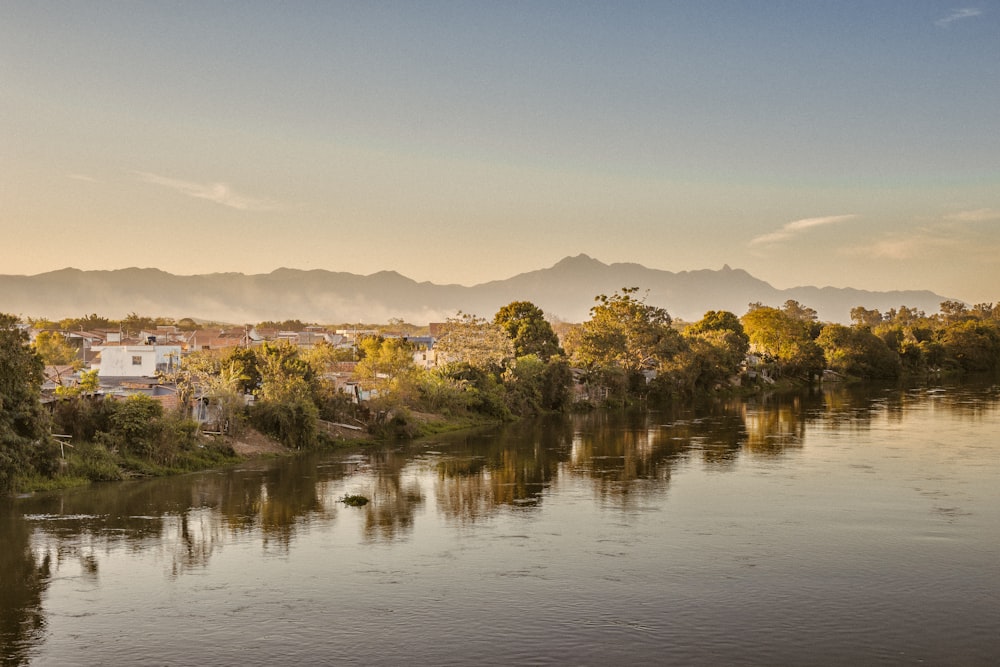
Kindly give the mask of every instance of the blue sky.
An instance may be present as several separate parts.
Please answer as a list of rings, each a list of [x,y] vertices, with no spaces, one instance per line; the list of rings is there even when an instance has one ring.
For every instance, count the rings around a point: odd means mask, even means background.
[[[669,271],[738,266],[779,287],[812,284],[878,289],[929,289],[971,302],[1000,300],[1000,2],[899,2],[0,2],[0,274],[34,274],[69,266],[93,270],[147,265],[182,274],[230,271],[264,273],[281,266],[368,274],[387,268],[421,281],[473,284],[549,266],[565,256],[586,253],[605,262],[634,262]]]

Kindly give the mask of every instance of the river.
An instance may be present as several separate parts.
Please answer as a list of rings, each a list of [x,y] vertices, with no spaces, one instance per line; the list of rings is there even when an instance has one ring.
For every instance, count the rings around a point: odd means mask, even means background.
[[[837,388],[679,409],[595,413],[534,421],[374,450],[316,453],[180,477],[113,484],[0,501],[0,661],[5,665],[541,664],[816,665],[906,664],[993,665],[1000,659],[1000,386],[972,384],[911,388]],[[365,507],[349,507],[340,501],[348,493],[372,499]]]

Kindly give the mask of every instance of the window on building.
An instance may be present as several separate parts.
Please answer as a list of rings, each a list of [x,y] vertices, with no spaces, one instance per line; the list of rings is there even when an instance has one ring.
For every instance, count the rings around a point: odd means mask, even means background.
[[[142,356],[140,355],[136,355],[132,356],[132,365],[134,366],[138,366],[142,365]]]

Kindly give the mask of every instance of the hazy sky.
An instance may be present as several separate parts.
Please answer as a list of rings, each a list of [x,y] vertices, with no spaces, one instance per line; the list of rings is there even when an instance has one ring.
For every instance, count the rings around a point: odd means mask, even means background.
[[[281,266],[368,274],[388,268],[420,281],[474,284],[552,265],[564,256],[586,253],[605,262],[631,262],[673,271],[734,266],[782,288],[806,284],[882,289],[925,288],[972,302],[1000,300],[1000,2],[883,1],[491,2],[61,2],[0,0],[0,274],[35,274],[69,266],[85,269],[156,267],[183,274],[235,271],[263,274]]]

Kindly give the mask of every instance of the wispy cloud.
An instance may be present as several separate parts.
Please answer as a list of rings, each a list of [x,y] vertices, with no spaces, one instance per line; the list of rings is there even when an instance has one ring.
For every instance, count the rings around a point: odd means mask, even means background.
[[[940,236],[929,230],[919,230],[914,233],[904,236],[899,235],[889,236],[865,245],[842,249],[843,254],[879,260],[908,260],[938,256],[942,251],[963,246],[962,242],[957,239]]]
[[[815,227],[843,222],[856,218],[856,214],[841,215],[801,219],[787,223],[777,230],[754,238],[750,242],[751,246],[757,245],[778,243],[789,239],[805,230]]]
[[[277,203],[271,200],[251,197],[235,192],[226,183],[213,183],[203,184],[180,180],[146,172],[135,172],[137,177],[144,182],[172,189],[188,196],[213,202],[220,205],[244,211],[256,211],[273,210],[279,207]]]
[[[942,27],[946,27],[954,22],[979,16],[983,14],[983,10],[976,8],[961,8],[955,10],[947,16],[936,21],[935,24]]]
[[[988,257],[992,262],[1000,248],[1000,238],[994,225],[969,224],[995,221],[1000,220],[1000,211],[993,209],[980,209],[960,212],[945,216],[937,221],[902,232],[887,233],[871,242],[840,249],[841,254],[878,260],[960,261],[981,260]]]
[[[99,183],[98,179],[92,177],[84,174],[75,173],[66,174],[66,177],[71,179],[76,180],[92,183]]]
[[[1000,220],[1000,210],[986,208],[973,210],[963,211],[946,216],[945,220],[961,222],[981,222],[996,221]]]

